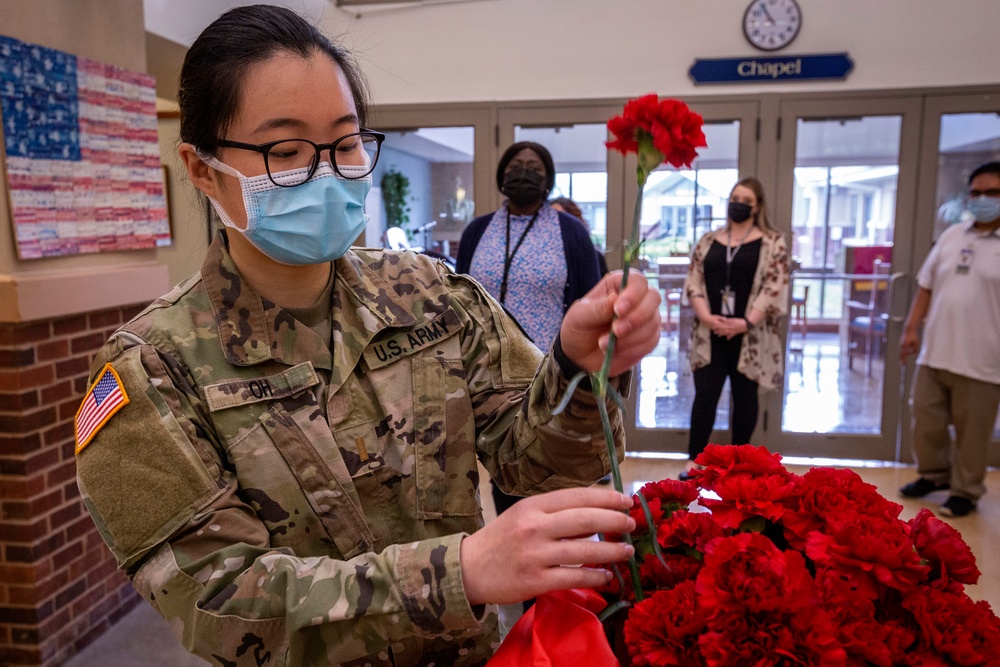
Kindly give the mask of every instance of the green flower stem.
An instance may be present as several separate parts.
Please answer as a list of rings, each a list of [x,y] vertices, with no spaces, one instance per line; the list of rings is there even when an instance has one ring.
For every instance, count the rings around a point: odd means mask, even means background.
[[[591,374],[592,392],[596,399],[602,423],[609,457],[614,488],[624,494],[624,489],[606,402],[610,369],[616,343],[616,337],[613,330],[609,335],[605,357],[600,370],[596,373]],[[623,272],[620,292],[624,290],[627,284],[632,261],[639,252],[639,232],[642,207],[642,199],[647,172],[640,162],[637,172],[639,188],[634,210],[630,240],[623,249]],[[634,594],[637,602],[643,600],[638,564],[634,552],[628,562]],[[625,542],[634,547],[630,533],[623,536]]]
[[[607,410],[606,400],[598,396],[598,408],[605,436],[609,457],[611,461],[612,474],[614,486],[620,493],[623,489],[623,483],[614,443],[613,434]],[[643,600],[638,564],[633,551],[628,563],[634,593],[637,602]],[[623,541],[635,549],[630,533],[623,533]],[[597,396],[596,388],[593,393]]]

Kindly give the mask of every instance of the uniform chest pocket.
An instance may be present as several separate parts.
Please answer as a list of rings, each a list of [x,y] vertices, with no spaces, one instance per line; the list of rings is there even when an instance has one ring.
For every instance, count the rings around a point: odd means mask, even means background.
[[[418,517],[426,520],[452,516],[475,516],[480,512],[478,494],[479,477],[475,443],[475,423],[462,361],[437,355],[415,356],[412,361],[414,432],[414,462],[416,477]]]
[[[301,554],[329,553],[331,544],[346,558],[371,549],[375,539],[365,521],[350,477],[338,455],[328,426],[309,395],[303,395],[271,403],[259,417],[257,423],[226,451],[240,479],[241,493],[254,507],[267,525],[275,544],[292,546]]]

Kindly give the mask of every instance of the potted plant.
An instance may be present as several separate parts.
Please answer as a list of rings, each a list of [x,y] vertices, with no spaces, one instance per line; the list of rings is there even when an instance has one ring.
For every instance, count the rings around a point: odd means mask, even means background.
[[[407,200],[410,195],[410,181],[408,177],[391,167],[383,176],[380,183],[382,197],[386,214],[386,227],[401,227],[408,223],[410,210]]]

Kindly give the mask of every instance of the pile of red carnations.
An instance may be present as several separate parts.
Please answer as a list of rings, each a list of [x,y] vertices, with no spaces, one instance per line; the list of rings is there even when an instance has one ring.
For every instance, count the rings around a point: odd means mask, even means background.
[[[973,602],[963,588],[980,577],[974,556],[957,531],[924,509],[908,522],[899,518],[902,506],[886,499],[850,469],[814,468],[801,477],[786,470],[779,456],[759,446],[711,446],[695,461],[705,467],[695,479],[686,482],[664,480],[641,487],[652,519],[652,531],[637,497],[632,512],[638,527],[631,535],[639,562],[643,599],[637,602],[625,565],[607,589],[599,591],[611,603],[620,598],[631,604],[604,622],[608,625],[625,616],[621,635],[633,666],[744,666],[751,665],[892,666],[1000,665],[1000,621],[985,601]]]

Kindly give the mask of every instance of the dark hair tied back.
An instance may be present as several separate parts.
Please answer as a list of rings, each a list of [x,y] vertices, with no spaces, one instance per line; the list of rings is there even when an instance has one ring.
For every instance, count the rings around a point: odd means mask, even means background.
[[[187,52],[181,72],[178,99],[181,114],[180,139],[208,152],[215,152],[217,139],[223,137],[238,112],[243,83],[250,68],[283,51],[308,57],[317,52],[325,54],[340,67],[348,81],[361,124],[366,125],[368,106],[367,85],[351,54],[339,46],[334,44],[307,21],[289,9],[268,5],[253,5],[231,9],[223,14],[202,32]]]

